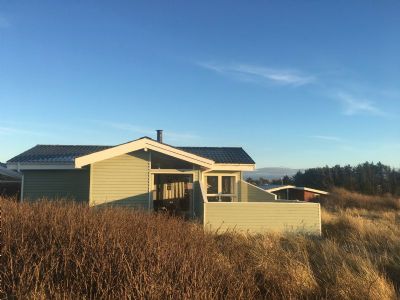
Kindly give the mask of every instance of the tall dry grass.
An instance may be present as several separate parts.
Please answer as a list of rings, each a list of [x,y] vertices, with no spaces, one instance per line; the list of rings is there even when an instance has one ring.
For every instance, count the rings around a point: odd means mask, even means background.
[[[397,198],[389,194],[382,196],[371,196],[349,191],[345,189],[341,188],[333,188],[329,197],[325,200],[324,206],[329,209],[344,208],[355,208],[373,210],[381,211],[384,210],[400,210],[400,198]]]
[[[400,214],[398,209],[374,210],[346,208],[336,203],[333,210],[323,210],[323,237],[267,234],[263,235],[219,234],[205,233],[200,225],[166,216],[115,208],[95,209],[67,203],[41,202],[32,204],[12,202],[1,198],[2,218],[2,248],[1,289],[6,298],[120,298],[179,299],[183,298],[200,299],[222,298],[235,299],[289,299],[312,298],[365,299],[394,299],[400,295]],[[335,201],[336,194],[327,201]]]

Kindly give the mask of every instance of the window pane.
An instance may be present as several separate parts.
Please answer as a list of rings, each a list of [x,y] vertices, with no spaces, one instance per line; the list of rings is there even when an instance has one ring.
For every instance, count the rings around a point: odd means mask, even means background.
[[[234,192],[234,176],[222,176],[222,194],[233,194]]]
[[[207,176],[207,194],[217,194],[218,192],[218,176]]]
[[[208,201],[209,202],[219,202],[219,197],[217,196],[209,196],[207,197]]]
[[[234,197],[230,196],[222,196],[221,198],[221,202],[232,202],[233,199],[232,198]]]

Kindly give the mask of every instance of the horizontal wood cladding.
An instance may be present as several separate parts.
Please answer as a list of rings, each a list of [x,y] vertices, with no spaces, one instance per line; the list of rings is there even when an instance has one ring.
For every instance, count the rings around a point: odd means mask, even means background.
[[[240,201],[243,202],[262,202],[275,200],[275,195],[267,192],[246,182],[246,181],[241,180],[240,183]]]
[[[89,198],[89,170],[87,169],[71,170],[27,170],[23,171],[24,177],[23,196],[25,201],[30,201],[44,198],[49,200],[64,199],[73,200],[81,202],[88,202]]]
[[[149,153],[141,150],[95,163],[91,165],[91,190],[90,205],[104,205],[127,206],[137,208],[147,209],[149,205]]]
[[[318,203],[284,203],[280,202],[248,203],[222,203],[204,203],[205,214],[204,225],[208,230],[223,232],[227,230],[234,230],[244,232],[256,233],[277,232],[301,232],[321,235],[321,229],[320,206]]]

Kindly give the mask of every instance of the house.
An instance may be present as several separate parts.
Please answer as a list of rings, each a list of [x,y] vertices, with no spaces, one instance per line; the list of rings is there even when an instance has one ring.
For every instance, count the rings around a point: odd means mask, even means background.
[[[329,194],[328,192],[320,190],[310,188],[306,187],[298,187],[291,185],[265,185],[261,187],[264,189],[264,190],[277,196],[277,199],[295,200],[306,201],[317,201],[321,198]]]
[[[0,196],[15,196],[19,194],[21,186],[21,181],[22,175],[19,173],[12,170],[7,169],[6,164],[0,163]]]
[[[242,177],[243,171],[255,170],[255,161],[240,147],[176,147],[163,143],[161,129],[157,133],[157,140],[144,137],[116,146],[46,145],[38,145],[9,160],[6,165],[10,169],[17,170],[23,174],[22,181],[21,201],[33,201],[39,199],[70,199],[93,206],[117,206],[130,207],[150,211],[167,211],[175,215],[198,220],[211,230],[227,230],[232,228],[253,232],[299,230],[316,233],[320,233],[320,215],[319,204],[299,203],[284,203],[276,200],[275,195],[244,181]]]

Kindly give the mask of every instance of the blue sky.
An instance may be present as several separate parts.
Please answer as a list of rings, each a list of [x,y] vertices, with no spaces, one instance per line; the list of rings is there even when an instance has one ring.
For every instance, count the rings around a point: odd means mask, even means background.
[[[0,1],[0,161],[5,161],[36,144],[117,144],[145,135],[155,137],[154,129],[165,129],[165,142],[175,145],[224,146],[243,146],[256,161],[258,167],[278,166],[307,168],[315,166],[380,161],[399,168],[400,138],[400,1],[390,1],[199,1],[195,3],[180,1]]]

